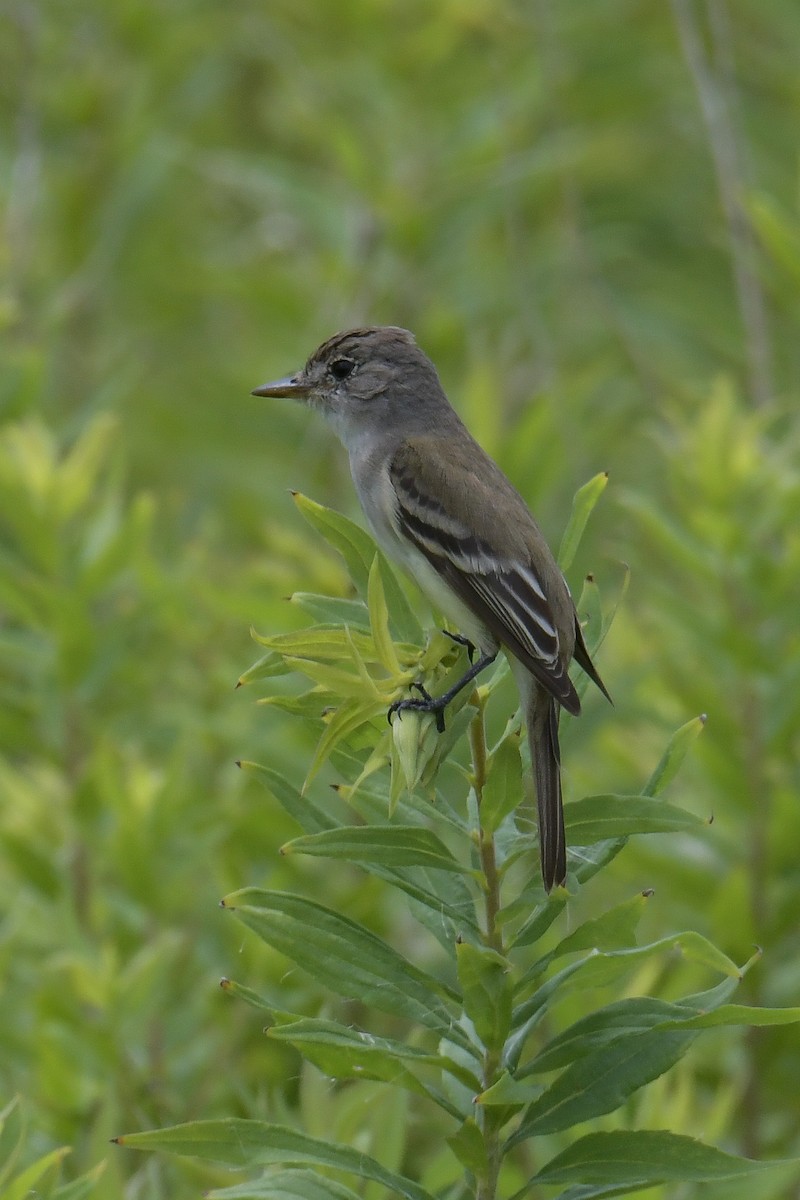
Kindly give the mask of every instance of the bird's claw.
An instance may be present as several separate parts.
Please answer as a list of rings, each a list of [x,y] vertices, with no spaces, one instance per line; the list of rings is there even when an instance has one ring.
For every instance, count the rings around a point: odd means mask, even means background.
[[[462,635],[443,629],[442,632],[451,640],[455,643],[466,648],[467,653],[470,664],[473,663],[476,648],[473,642],[468,638]]]
[[[387,720],[391,725],[393,715],[405,711],[427,712],[434,714],[437,731],[442,734],[445,730],[444,705],[439,701],[431,696],[425,687],[417,681],[409,686],[420,693],[420,699],[407,698],[393,703],[389,708],[387,714]]]

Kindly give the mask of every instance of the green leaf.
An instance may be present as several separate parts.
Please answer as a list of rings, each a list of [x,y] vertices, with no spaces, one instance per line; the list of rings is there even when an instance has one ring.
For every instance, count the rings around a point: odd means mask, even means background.
[[[579,987],[582,991],[614,983],[650,957],[678,948],[690,960],[698,962],[735,980],[742,978],[742,972],[732,961],[706,939],[692,930],[669,936],[641,947],[605,952],[596,950],[564,968],[542,984],[532,996],[515,1010],[512,1023],[513,1031],[503,1059],[511,1069],[515,1068],[529,1033],[541,1020],[547,1006],[554,995],[563,998]]]
[[[237,682],[237,687],[244,686],[257,680],[285,675],[290,671],[283,658],[275,651],[271,651],[260,658],[249,668],[241,674]]]
[[[581,593],[576,606],[584,640],[591,656],[594,658],[597,654],[604,638],[604,627],[603,612],[599,588],[593,575],[587,575],[583,582]],[[582,671],[576,676],[575,685],[581,698],[586,691],[590,682],[588,675]]]
[[[205,1193],[207,1200],[359,1200],[358,1194],[342,1184],[307,1170],[282,1170],[268,1173],[258,1180],[209,1191]]]
[[[431,1094],[413,1073],[414,1068],[431,1068],[452,1074],[468,1087],[477,1090],[480,1086],[477,1076],[451,1059],[435,1053],[430,1053],[393,1039],[378,1037],[338,1023],[321,1019],[301,1018],[290,1023],[278,1025],[267,1031],[271,1039],[290,1042],[325,1074],[338,1079],[366,1078],[384,1081],[424,1094]]]
[[[383,585],[378,556],[376,552],[369,572],[367,597],[371,631],[378,658],[389,674],[395,676],[401,674],[401,669],[389,629],[389,615]]]
[[[299,837],[281,847],[281,854],[299,853],[331,858],[339,858],[354,862],[379,863],[391,866],[409,866],[416,865],[458,872],[468,872],[469,868],[457,861],[436,834],[421,826],[386,825],[382,826],[343,826],[315,834]]]
[[[757,1027],[778,1026],[800,1022],[800,1007],[784,1008],[769,1008],[730,1004],[709,1012],[698,1013],[685,1020],[675,1017],[666,1020],[657,1028],[668,1029],[679,1027],[697,1029],[727,1026],[742,1026]]]
[[[309,766],[304,787],[308,786],[324,764],[334,748],[341,742],[346,740],[359,729],[384,713],[385,707],[383,703],[367,697],[350,699],[344,702],[330,720],[317,746]]]
[[[440,994],[446,990],[443,985],[408,962],[386,943],[361,925],[315,902],[285,893],[246,888],[225,898],[222,903],[265,942],[295,962],[326,987],[336,993],[419,1023],[444,1035],[456,1038],[460,1035]]]
[[[363,601],[301,592],[295,592],[290,598],[290,602],[296,605],[324,624],[338,626],[345,626],[368,633],[370,628],[369,613]]]
[[[597,917],[585,921],[563,939],[547,954],[533,964],[518,981],[517,990],[522,991],[542,975],[554,960],[567,954],[589,949],[597,951],[619,950],[636,945],[636,932],[646,904],[652,893],[639,893]]]
[[[485,1107],[520,1108],[530,1103],[541,1095],[545,1089],[542,1084],[516,1078],[511,1075],[508,1071],[504,1071],[493,1085],[475,1097],[475,1103]]]
[[[308,691],[294,695],[288,695],[276,694],[260,697],[255,702],[260,706],[271,707],[295,716],[299,716],[308,722],[318,723],[324,721],[326,712],[334,701],[334,695],[319,685]]]
[[[704,728],[707,718],[704,713],[686,723],[677,730],[670,740],[662,757],[643,790],[644,796],[656,796],[670,783],[677,773],[691,747]]]
[[[455,1133],[448,1136],[445,1140],[459,1161],[469,1171],[479,1177],[485,1176],[488,1170],[488,1163],[484,1139],[482,1134],[474,1118],[469,1117]]]
[[[571,565],[592,511],[606,488],[608,481],[608,472],[601,472],[593,477],[576,492],[573,501],[570,517],[560,545],[557,559],[561,570],[566,573]]]
[[[48,1200],[83,1200],[93,1194],[97,1185],[105,1171],[107,1163],[103,1161],[87,1172],[76,1179],[55,1189]]]
[[[254,1120],[231,1118],[219,1120],[195,1121],[167,1128],[124,1135],[114,1139],[118,1145],[135,1149],[160,1151],[193,1157],[234,1167],[249,1167],[273,1164],[307,1164],[339,1170],[376,1182],[408,1200],[433,1200],[430,1194],[417,1184],[389,1170],[361,1151],[309,1136],[287,1127]]]
[[[494,833],[503,821],[521,802],[523,797],[522,766],[519,745],[519,737],[515,734],[510,734],[500,744],[491,757],[487,766],[487,774],[481,801],[480,819],[482,827],[490,833]]]
[[[364,600],[367,598],[369,573],[376,551],[374,540],[362,529],[344,516],[313,501],[301,493],[293,493],[294,501],[304,518],[337,550],[342,554],[353,582]]]
[[[479,936],[479,928],[475,910],[475,903],[464,879],[460,874],[438,870],[430,871],[424,867],[388,867],[374,863],[366,865],[370,872],[384,879],[404,892],[430,915],[426,921],[422,911],[415,911],[416,919],[423,923],[452,955],[457,935],[469,936],[476,941]]]
[[[648,795],[626,795],[603,794],[564,804],[564,816],[569,844],[583,846],[609,839],[645,834],[693,831],[708,828],[708,821],[687,811],[652,798]]]
[[[524,1067],[518,1073],[519,1077],[559,1069],[585,1057],[590,1052],[608,1044],[655,1028],[672,1028],[671,1021],[675,1019],[675,1027],[684,1026],[694,1014],[692,1009],[650,997],[633,997],[612,1003],[575,1022],[552,1040]]]
[[[580,986],[582,990],[590,987],[603,986],[614,981],[644,960],[677,948],[690,960],[736,979],[740,978],[740,971],[736,964],[714,945],[695,931],[687,931],[670,935],[641,947],[605,952],[596,952],[580,961],[580,979],[574,981],[574,985]]]
[[[31,1195],[35,1195],[45,1176],[50,1172],[54,1174],[67,1155],[71,1153],[70,1147],[62,1146],[41,1157],[24,1169],[12,1179],[5,1183],[2,1193],[2,1200],[28,1200]]]
[[[118,418],[110,413],[98,413],[84,429],[69,451],[63,458],[58,471],[58,506],[61,518],[70,517],[84,508],[92,495],[102,471],[107,465],[118,425]]]
[[[516,1133],[509,1140],[510,1147],[532,1136],[560,1131],[617,1109],[636,1091],[671,1068],[683,1055],[699,1034],[695,1032],[664,1032],[652,1030],[628,1036],[590,1052],[566,1069],[544,1093],[529,1106]]]
[[[281,1009],[274,1005],[266,998],[247,987],[227,978],[222,978],[220,982],[220,987],[226,994],[241,1000],[260,1011],[266,1011],[273,1022],[288,1022],[299,1018],[298,1014]]]
[[[500,1048],[505,1041],[510,1027],[511,1017],[511,991],[509,975],[510,965],[503,957],[487,947],[481,947],[462,941],[456,948],[459,981],[463,995],[464,1008],[484,1046],[491,1051]]]
[[[273,635],[253,634],[254,639],[267,648],[280,654],[289,662],[295,659],[307,659],[314,662],[352,662],[354,649],[366,661],[381,666],[381,659],[371,633],[366,633],[348,627],[319,625],[292,632]]]
[[[308,833],[312,834],[333,828],[335,823],[326,813],[303,795],[278,772],[266,766],[241,759],[237,764],[241,770],[257,779],[296,823]]]
[[[25,1145],[26,1120],[19,1096],[15,1096],[0,1111],[0,1187],[10,1178]]]
[[[536,907],[512,941],[513,947],[522,947],[535,943],[550,927],[566,906],[570,898],[565,889],[559,888],[547,895],[544,901]],[[511,916],[516,916],[516,912],[510,913],[510,905],[508,909],[501,910],[500,919],[504,922],[507,914]]]
[[[573,1182],[588,1184],[634,1184],[644,1187],[672,1181],[705,1182],[743,1177],[786,1165],[786,1160],[777,1163],[757,1162],[726,1153],[690,1137],[660,1130],[656,1131],[616,1131],[592,1133],[578,1140],[547,1163],[529,1183],[560,1185]]]
[[[420,645],[424,639],[424,632],[393,570],[382,553],[378,552],[378,559],[383,589],[388,609],[390,626],[396,638],[408,645]]]

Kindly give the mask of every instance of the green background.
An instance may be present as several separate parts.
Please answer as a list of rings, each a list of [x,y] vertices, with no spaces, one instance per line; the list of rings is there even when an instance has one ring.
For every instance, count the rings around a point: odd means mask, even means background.
[[[470,0],[105,3],[80,4],[6,3],[0,16],[2,245],[0,423],[0,1104],[19,1091],[28,1109],[28,1158],[68,1143],[67,1180],[107,1157],[103,1196],[192,1197],[214,1173],[107,1149],[107,1138],[124,1131],[210,1116],[262,1116],[353,1139],[365,1117],[357,1088],[339,1105],[290,1053],[265,1043],[256,1014],[221,994],[217,977],[230,974],[316,1012],[321,1000],[312,984],[245,940],[215,905],[224,892],[248,884],[296,888],[346,910],[401,945],[411,936],[403,909],[354,872],[280,860],[276,849],[296,830],[232,764],[237,757],[267,761],[299,784],[314,745],[308,733],[233,684],[256,655],[247,627],[274,633],[302,622],[290,593],[346,589],[342,567],[303,523],[288,494],[293,487],[355,515],[346,463],[330,432],[306,412],[248,396],[252,386],[296,368],[335,329],[366,321],[412,327],[469,426],[528,499],[556,546],[576,487],[602,469],[611,479],[570,576],[574,591],[590,570],[611,605],[629,564],[632,582],[599,663],[617,707],[594,697],[564,738],[566,795],[638,790],[674,727],[704,711],[709,725],[669,798],[715,820],[705,837],[632,843],[590,893],[597,907],[653,886],[649,934],[696,927],[742,963],[759,943],[765,956],[745,981],[743,1001],[795,1005],[800,991],[798,912],[800,657],[796,615],[800,544],[798,121],[800,117],[794,0],[591,4]],[[626,1120],[691,1133],[753,1157],[800,1153],[797,1032],[710,1033],[678,1069],[646,1091]],[[398,1154],[409,1171],[435,1138],[412,1120]],[[634,983],[669,996],[675,963]]]

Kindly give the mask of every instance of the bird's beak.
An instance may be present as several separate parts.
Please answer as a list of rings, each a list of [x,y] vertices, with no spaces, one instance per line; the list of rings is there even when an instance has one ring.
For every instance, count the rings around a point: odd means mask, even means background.
[[[310,390],[307,384],[303,382],[299,373],[294,375],[285,377],[258,387],[251,392],[252,396],[267,397],[285,397],[299,399],[305,397]]]

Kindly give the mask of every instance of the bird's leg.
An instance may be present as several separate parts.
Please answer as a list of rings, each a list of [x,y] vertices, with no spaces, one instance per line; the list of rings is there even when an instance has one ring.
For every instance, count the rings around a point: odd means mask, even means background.
[[[449,702],[497,657],[497,650],[493,653],[482,653],[478,661],[472,664],[466,673],[446,692],[441,696],[433,698],[421,684],[417,683],[410,685],[421,693],[421,699],[406,699],[395,702],[390,706],[387,716],[390,723],[393,715],[398,712],[411,711],[435,713],[437,732],[445,732],[444,711]]]
[[[473,642],[468,638],[464,636],[450,631],[446,629],[442,629],[442,633],[455,643],[466,648],[470,663],[473,663],[476,648]]]

